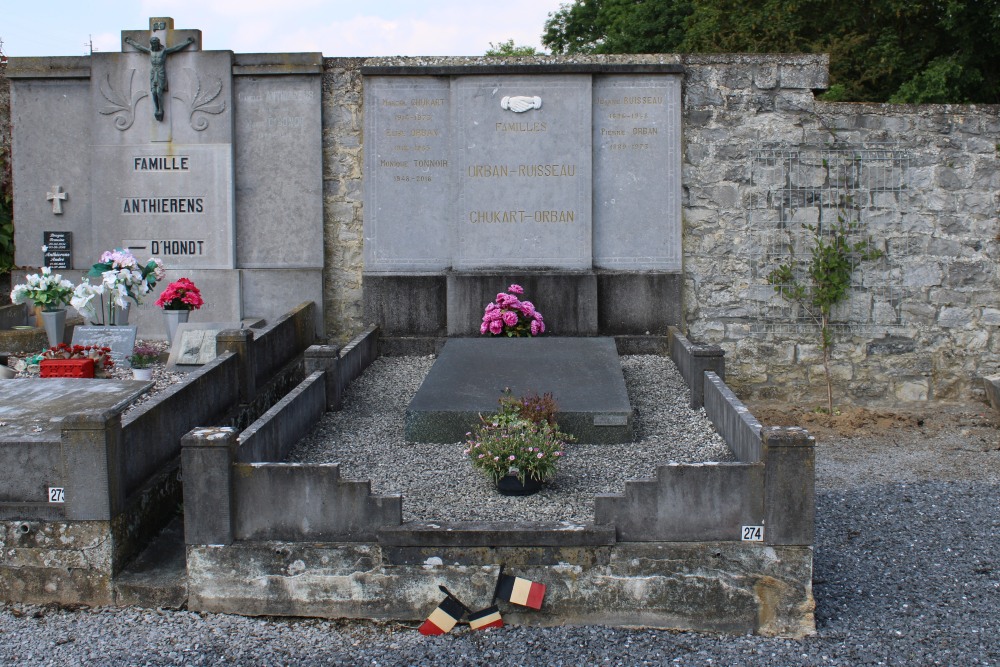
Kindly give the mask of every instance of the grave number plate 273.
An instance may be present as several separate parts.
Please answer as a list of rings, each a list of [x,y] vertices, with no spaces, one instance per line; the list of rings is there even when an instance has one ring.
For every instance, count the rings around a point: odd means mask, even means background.
[[[65,498],[64,487],[48,487],[48,503],[65,503]]]

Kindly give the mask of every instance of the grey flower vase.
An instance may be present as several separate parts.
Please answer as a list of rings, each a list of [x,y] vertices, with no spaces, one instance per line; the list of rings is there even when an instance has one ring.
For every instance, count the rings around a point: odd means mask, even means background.
[[[188,310],[175,310],[165,309],[163,312],[165,318],[167,331],[167,338],[168,344],[172,344],[177,328],[180,323],[187,323],[190,311]]]
[[[50,347],[53,347],[63,342],[65,333],[66,313],[66,309],[60,309],[56,310],[45,310],[41,311],[44,326]]]

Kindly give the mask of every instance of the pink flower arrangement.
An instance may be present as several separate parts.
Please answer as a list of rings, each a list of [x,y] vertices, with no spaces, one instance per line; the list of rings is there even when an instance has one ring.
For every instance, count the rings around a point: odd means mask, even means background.
[[[186,278],[181,278],[166,287],[155,302],[156,306],[166,310],[191,310],[200,308],[204,303],[199,290],[192,281]]]
[[[497,294],[496,300],[486,306],[480,329],[481,335],[490,334],[495,336],[504,335],[510,337],[537,336],[546,331],[542,315],[535,308],[532,302],[517,298],[525,292],[519,284],[513,284],[508,287],[507,292]]]

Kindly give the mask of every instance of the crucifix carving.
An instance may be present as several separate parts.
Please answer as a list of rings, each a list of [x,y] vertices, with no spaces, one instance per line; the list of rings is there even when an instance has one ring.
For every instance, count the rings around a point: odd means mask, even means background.
[[[125,37],[125,42],[142,52],[150,55],[150,90],[154,108],[154,118],[158,121],[162,121],[164,116],[163,105],[163,93],[168,90],[166,67],[166,56],[181,50],[194,43],[195,39],[190,37],[183,42],[165,49],[158,37],[152,36],[148,47],[140,44],[129,37]]]
[[[62,207],[62,201],[68,199],[68,193],[64,192],[61,186],[53,186],[54,192],[46,192],[46,199],[52,202],[52,213],[60,216],[63,212]]]

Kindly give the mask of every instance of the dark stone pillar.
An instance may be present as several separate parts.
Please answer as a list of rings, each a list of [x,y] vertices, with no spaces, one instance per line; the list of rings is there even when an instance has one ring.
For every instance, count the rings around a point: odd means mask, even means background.
[[[239,383],[240,403],[247,404],[252,402],[256,394],[256,363],[254,351],[254,333],[252,329],[219,331],[216,338],[218,355],[229,350],[237,355],[239,366]]]
[[[342,405],[342,388],[338,382],[340,357],[340,350],[337,346],[321,345],[312,345],[305,350],[304,357],[304,371],[307,376],[316,371],[323,371],[326,391],[326,410],[331,411],[341,410]]]
[[[186,544],[205,544],[226,545],[233,543],[233,518],[234,514],[232,472],[238,444],[238,429],[226,427],[195,428],[182,438],[182,472],[184,483],[184,523]]]
[[[815,439],[804,429],[797,427],[765,427],[762,432],[765,468],[765,542],[770,545],[798,545],[807,546],[814,544],[815,524]]]

